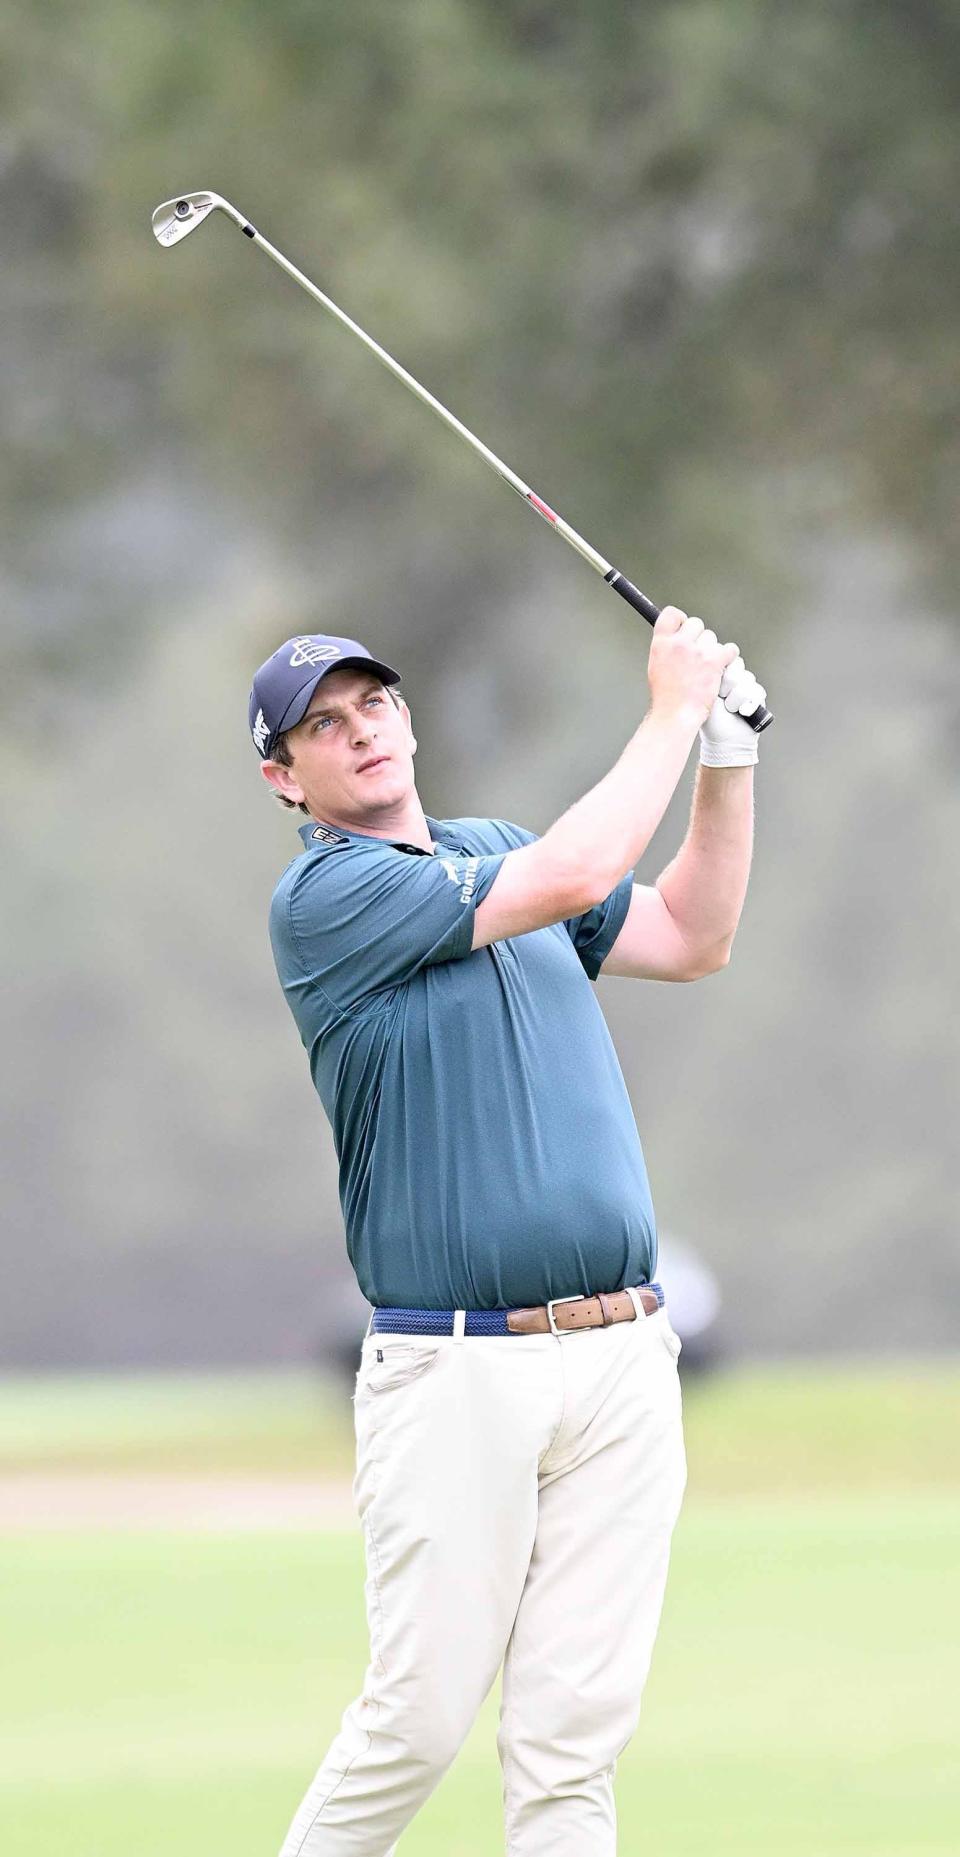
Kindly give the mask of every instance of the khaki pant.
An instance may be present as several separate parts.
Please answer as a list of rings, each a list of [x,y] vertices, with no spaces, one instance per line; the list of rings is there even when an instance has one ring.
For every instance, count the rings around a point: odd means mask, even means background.
[[[358,1461],[355,1493],[365,1534],[370,1660],[363,1687],[293,1820],[280,1857],[385,1857],[453,1760],[503,1662],[504,1675],[498,1746],[503,1770],[506,1847],[509,1857],[612,1857],[616,1847],[614,1763],[634,1730],[661,1610],[671,1537],[685,1483],[676,1337],[662,1311],[644,1319],[562,1336],[429,1339],[375,1334],[364,1341],[356,1398]]]

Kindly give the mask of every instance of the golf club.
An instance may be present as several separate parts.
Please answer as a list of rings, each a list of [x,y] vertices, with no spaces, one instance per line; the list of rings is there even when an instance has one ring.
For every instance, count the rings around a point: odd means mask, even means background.
[[[513,489],[637,611],[653,626],[661,609],[603,557],[518,476],[278,250],[229,202],[209,190],[186,194],[158,205],[152,216],[153,233],[162,246],[168,247],[180,242],[216,210],[223,213],[274,262],[357,337],[404,384],[467,442],[499,476]],[[746,720],[758,734],[772,722],[773,714],[762,704]]]

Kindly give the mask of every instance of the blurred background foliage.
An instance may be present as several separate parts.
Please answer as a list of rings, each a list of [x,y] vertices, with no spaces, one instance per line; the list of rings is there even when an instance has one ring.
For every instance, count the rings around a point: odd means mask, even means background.
[[[645,704],[645,630],[433,419],[220,220],[184,249],[164,255],[149,234],[150,208],[183,188],[222,191],[632,578],[738,637],[779,718],[761,747],[756,875],[731,970],[700,988],[602,987],[639,1120],[663,1227],[693,1237],[722,1274],[727,1340],[741,1350],[944,1345],[956,1338],[956,1195],[950,1159],[958,1078],[953,984],[957,824],[957,185],[960,18],[946,0],[790,6],[779,0],[673,0],[637,7],[473,0],[179,3],[37,0],[0,18],[0,354],[4,383],[4,865],[7,882],[5,1153],[7,1276],[0,1341],[12,1364],[296,1359],[315,1345],[344,1276],[333,1151],[272,971],[264,923],[272,883],[298,840],[261,791],[244,721],[251,668],[300,628],[357,634],[402,665],[421,740],[421,792],[432,813],[497,812],[540,829],[610,763]],[[650,882],[677,845],[689,795],[686,781],[640,874]]]

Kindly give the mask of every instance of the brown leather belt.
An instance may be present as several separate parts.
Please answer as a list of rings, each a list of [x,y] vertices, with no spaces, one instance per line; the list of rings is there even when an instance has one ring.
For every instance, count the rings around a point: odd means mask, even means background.
[[[637,1312],[631,1295],[624,1291],[585,1297],[557,1299],[546,1305],[528,1308],[513,1309],[507,1312],[506,1321],[509,1332],[519,1334],[565,1333],[634,1320]],[[654,1290],[642,1287],[633,1291],[647,1316],[656,1314],[661,1304]]]

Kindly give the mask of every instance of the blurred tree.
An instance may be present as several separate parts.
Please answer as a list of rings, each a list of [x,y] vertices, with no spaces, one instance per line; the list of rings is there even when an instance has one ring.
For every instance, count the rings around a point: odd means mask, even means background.
[[[48,2],[4,18],[7,117],[0,191],[5,250],[3,352],[17,368],[0,484],[16,517],[13,558],[27,568],[36,525],[129,477],[132,454],[148,470],[185,440],[215,480],[288,544],[363,508],[383,524],[391,575],[415,564],[419,537],[447,527],[473,577],[532,554],[519,511],[352,343],[218,227],[207,243],[165,258],[146,233],[148,207],[177,185],[217,184],[603,548],[657,588],[705,605],[716,585],[764,569],[757,484],[769,485],[805,521],[893,522],[913,530],[942,586],[955,568],[956,397],[960,366],[955,305],[960,17],[947,3],[789,6],[781,0],[664,0],[637,10],[606,0],[560,13],[533,0],[417,0],[408,6],[206,1],[198,6]],[[457,492],[483,511],[475,524]]]

